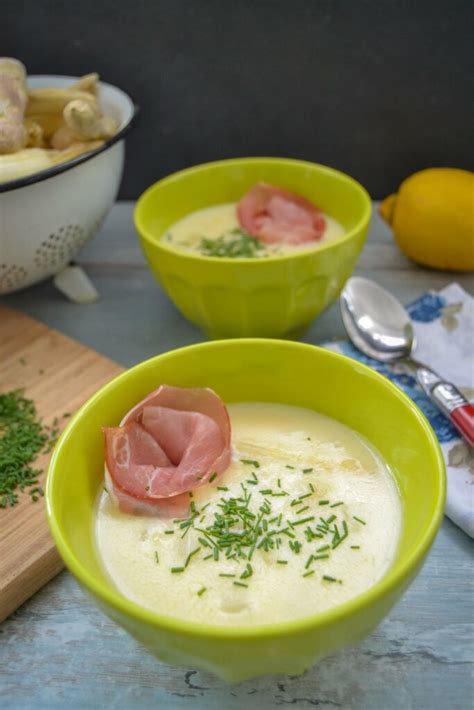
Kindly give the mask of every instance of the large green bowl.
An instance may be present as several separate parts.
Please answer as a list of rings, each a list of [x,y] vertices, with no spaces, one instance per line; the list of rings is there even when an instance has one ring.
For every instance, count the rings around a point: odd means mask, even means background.
[[[47,510],[52,534],[65,563],[101,609],[164,662],[208,670],[227,680],[235,681],[268,673],[300,674],[319,658],[370,633],[385,616],[420,569],[442,519],[445,495],[445,470],[440,448],[429,424],[414,403],[384,377],[346,357],[305,344],[261,339],[213,341],[169,352],[135,366],[98,391],[73,418],[58,443],[51,462],[46,489]],[[181,386],[211,386],[226,402],[247,401],[272,401],[310,408],[336,419],[363,435],[377,448],[390,466],[398,484],[403,510],[403,526],[396,559],[386,575],[366,592],[331,610],[295,621],[257,626],[230,627],[193,623],[151,612],[120,595],[101,566],[94,541],[94,520],[97,498],[103,484],[104,453],[101,426],[118,424],[124,413],[160,383]]]
[[[293,337],[301,334],[316,316],[335,299],[353,270],[364,243],[371,212],[370,198],[361,185],[347,175],[325,166],[297,160],[280,158],[243,158],[215,162],[183,170],[155,183],[140,198],[135,209],[135,223],[146,258],[155,276],[180,311],[212,338],[243,337]],[[207,257],[174,249],[159,239],[173,223],[193,211],[221,203],[237,201],[257,181],[265,181],[295,192],[309,199],[342,224],[346,231],[344,237],[317,249],[261,259]]]

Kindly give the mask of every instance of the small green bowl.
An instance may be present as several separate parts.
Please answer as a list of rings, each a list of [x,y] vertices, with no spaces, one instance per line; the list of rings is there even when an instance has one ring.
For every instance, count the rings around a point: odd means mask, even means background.
[[[209,163],[181,171],[155,183],[140,198],[135,209],[135,223],[145,255],[154,274],[178,309],[211,338],[246,337],[295,337],[301,334],[321,311],[334,301],[352,272],[364,243],[371,212],[370,198],[362,186],[347,175],[325,166],[298,160],[279,158],[242,158]],[[238,201],[249,188],[258,181],[265,181],[295,192],[309,199],[342,224],[346,231],[344,237],[317,249],[261,259],[208,257],[174,249],[160,239],[172,224],[193,211],[221,203]]]
[[[445,468],[439,444],[425,417],[408,397],[381,375],[347,357],[297,342],[254,339],[211,341],[166,353],[135,366],[98,391],[73,418],[58,442],[50,465],[46,491],[48,518],[54,540],[67,566],[100,607],[111,618],[127,630],[163,662],[208,670],[232,682],[269,673],[299,674],[321,657],[364,637],[382,620],[420,569],[442,519],[445,496]],[[336,419],[363,435],[376,447],[391,467],[399,489],[403,512],[401,538],[395,560],[385,576],[364,593],[335,608],[296,621],[257,626],[231,627],[193,623],[154,613],[134,603],[117,591],[102,567],[94,541],[94,520],[97,498],[103,484],[104,453],[101,426],[117,424],[127,410],[161,383],[180,386],[211,386],[226,402],[247,401],[273,401],[310,408]]]

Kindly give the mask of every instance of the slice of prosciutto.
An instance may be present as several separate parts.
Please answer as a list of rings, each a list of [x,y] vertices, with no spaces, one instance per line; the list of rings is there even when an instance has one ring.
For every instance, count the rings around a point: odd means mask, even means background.
[[[326,222],[323,214],[316,206],[306,199],[296,194],[281,189],[266,183],[261,182],[253,186],[241,199],[237,206],[237,215],[241,227],[264,243],[269,244],[284,244],[297,245],[321,240],[326,227]]]
[[[118,427],[104,427],[107,490],[121,510],[128,513],[166,517],[185,517],[189,511],[189,492],[208,482],[213,475],[223,473],[230,464],[231,456],[230,440],[231,436],[230,420],[225,405],[213,390],[206,388],[181,388],[162,385],[129,411]]]

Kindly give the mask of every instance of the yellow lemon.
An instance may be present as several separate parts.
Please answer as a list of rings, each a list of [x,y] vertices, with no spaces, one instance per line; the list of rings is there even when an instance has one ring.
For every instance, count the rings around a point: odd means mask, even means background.
[[[401,185],[397,194],[390,195],[381,203],[380,213],[386,222],[392,226],[396,242],[402,251],[410,258],[419,263],[436,269],[469,271],[474,270],[474,173],[465,170],[449,168],[431,168],[416,173],[405,180]]]

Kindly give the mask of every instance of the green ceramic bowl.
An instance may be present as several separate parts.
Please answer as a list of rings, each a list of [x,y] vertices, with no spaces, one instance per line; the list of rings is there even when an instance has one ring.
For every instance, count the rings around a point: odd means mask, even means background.
[[[46,498],[50,527],[57,546],[66,564],[101,609],[165,663],[204,669],[232,682],[268,673],[299,674],[308,668],[319,658],[366,636],[382,620],[420,569],[442,519],[445,495],[445,474],[443,458],[435,436],[426,419],[410,399],[381,375],[346,357],[305,344],[259,339],[213,341],[169,352],[135,366],[103,387],[72,419],[56,447],[48,474]],[[103,484],[104,453],[101,426],[117,424],[127,410],[161,383],[180,386],[211,386],[227,401],[272,401],[310,408],[341,421],[367,438],[385,458],[397,479],[403,510],[403,528],[396,559],[387,574],[365,593],[331,610],[296,621],[257,626],[230,627],[187,622],[148,611],[119,594],[102,568],[95,548],[93,530],[96,501]]]
[[[140,197],[135,212],[135,223],[145,255],[154,274],[178,309],[211,338],[244,337],[294,337],[300,335],[317,315],[335,299],[353,270],[364,243],[371,212],[370,198],[361,185],[343,173],[318,164],[283,158],[245,158],[220,161],[190,168],[174,174],[154,184]],[[160,238],[174,222],[193,211],[220,203],[236,201],[257,181],[265,181],[295,192],[309,199],[344,226],[346,233],[342,239],[310,251],[261,259],[207,257],[175,250]]]

